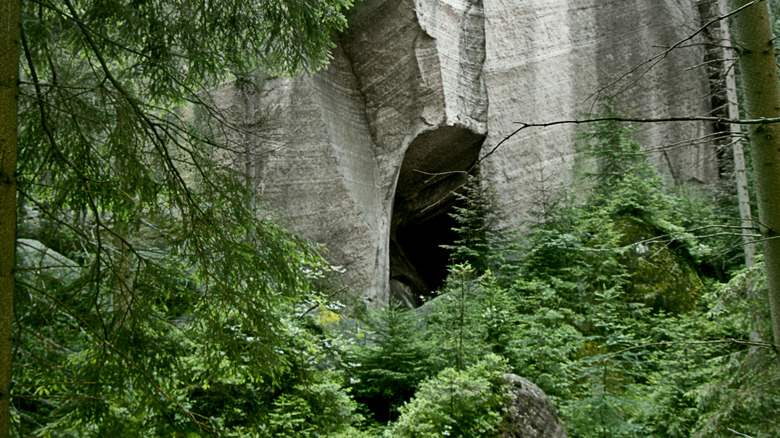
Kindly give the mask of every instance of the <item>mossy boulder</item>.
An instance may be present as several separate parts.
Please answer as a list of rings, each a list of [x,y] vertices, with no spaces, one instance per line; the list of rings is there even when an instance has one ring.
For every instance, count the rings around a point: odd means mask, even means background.
[[[666,238],[658,238],[668,234],[657,227],[648,224],[638,219],[631,218],[619,221],[616,225],[623,236],[621,245],[629,247],[623,256],[623,261],[628,268],[631,278],[627,291],[629,300],[641,302],[654,309],[676,313],[688,311],[696,305],[704,290],[704,286],[694,266],[694,261],[686,247],[680,243]]]

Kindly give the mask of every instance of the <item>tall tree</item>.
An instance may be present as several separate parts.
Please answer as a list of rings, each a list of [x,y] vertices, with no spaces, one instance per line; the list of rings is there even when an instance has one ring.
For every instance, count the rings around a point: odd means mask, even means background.
[[[739,125],[730,124],[728,129],[731,135],[732,149],[734,164],[734,173],[740,216],[742,220],[743,250],[746,267],[752,267],[755,263],[755,244],[750,234],[754,224],[752,220],[747,172],[743,145],[741,139],[741,129]],[[728,118],[735,120],[739,119],[739,109],[736,76],[735,70],[725,65],[721,67],[725,70],[725,78],[724,82],[727,113]],[[722,41],[730,41],[731,37],[728,22],[723,22],[720,27],[720,37]],[[716,8],[718,16],[725,16],[727,9],[726,0],[718,0]],[[719,49],[722,53],[723,60],[734,58],[731,48],[724,47]]]
[[[14,280],[13,274],[15,247],[16,208],[17,105],[20,43],[21,0],[9,0],[0,4],[0,14],[3,18],[0,24],[0,437],[8,436],[10,423],[9,408],[11,380],[13,301]]]
[[[780,118],[780,83],[778,76],[775,50],[767,1],[731,0],[732,9],[746,8],[733,16],[733,25],[736,48],[738,53],[745,112],[749,118]],[[780,344],[780,125],[767,123],[751,126],[749,134],[761,229],[773,324],[774,344]]]
[[[300,264],[319,262],[307,243],[258,218],[244,180],[219,160],[234,153],[225,131],[240,129],[209,100],[209,87],[231,77],[242,83],[259,67],[270,74],[292,75],[321,68],[329,59],[330,33],[346,26],[344,11],[352,0],[293,1],[258,0],[60,0],[2,1],[0,32],[0,349],[0,437],[8,436],[14,289],[23,288],[34,303],[52,311],[30,332],[63,350],[53,329],[56,321],[67,321],[85,343],[102,346],[97,361],[111,357],[132,371],[170,405],[178,405],[142,363],[137,349],[150,347],[143,329],[143,322],[162,320],[160,309],[168,308],[161,295],[192,290],[192,304],[181,318],[211,331],[202,350],[216,362],[247,357],[271,368],[278,358],[273,345],[282,337],[277,306],[286,309],[306,291],[306,277]],[[49,236],[63,251],[72,248],[82,266],[80,277],[60,295],[48,287],[37,287],[35,272],[13,275],[17,196],[42,213],[51,228],[68,229],[66,238]],[[130,237],[145,225],[166,241],[164,258],[141,251]],[[203,123],[196,126],[182,113],[185,105],[199,106]],[[240,337],[264,341],[228,351],[227,341]],[[172,273],[198,286],[171,285]]]

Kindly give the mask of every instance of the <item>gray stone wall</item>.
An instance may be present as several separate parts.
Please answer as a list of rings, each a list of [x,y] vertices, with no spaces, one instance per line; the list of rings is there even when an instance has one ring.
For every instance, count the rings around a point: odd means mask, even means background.
[[[686,47],[645,63],[700,25],[694,0],[363,0],[351,13],[349,29],[337,37],[330,68],[297,80],[267,79],[259,92],[238,98],[238,92],[223,91],[223,99],[268,110],[275,126],[272,138],[257,138],[258,148],[268,151],[252,159],[253,181],[275,220],[328,247],[328,259],[345,268],[344,282],[373,306],[386,304],[391,288],[412,300],[430,280],[419,275],[420,265],[410,253],[419,253],[417,259],[436,258],[408,242],[418,240],[431,247],[434,237],[429,230],[444,223],[440,216],[455,202],[451,192],[463,181],[464,171],[520,126],[517,122],[542,122],[578,118],[596,109],[597,97],[616,93],[619,106],[637,116],[702,115],[710,112],[706,71],[699,66],[705,57],[702,47]],[[571,182],[575,163],[576,125],[525,129],[485,158],[480,173],[496,188],[512,222],[519,225],[527,217],[540,184],[550,186]],[[644,143],[655,150],[653,158],[668,181],[710,183],[718,177],[712,144],[686,145],[686,141],[707,135],[711,128],[701,123],[647,125],[641,136]]]

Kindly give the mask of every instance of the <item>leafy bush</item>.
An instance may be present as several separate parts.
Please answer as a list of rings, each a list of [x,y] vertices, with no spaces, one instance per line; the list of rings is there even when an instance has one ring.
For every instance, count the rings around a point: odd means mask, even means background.
[[[357,405],[338,383],[328,382],[312,385],[307,387],[299,385],[292,391],[281,394],[273,403],[273,408],[268,417],[267,426],[262,429],[266,432],[261,436],[280,438],[288,437],[292,438],[329,437],[341,432],[346,432],[352,424],[362,419],[356,412]]]
[[[449,436],[454,437],[488,437],[500,435],[499,427],[504,411],[511,399],[506,381],[503,375],[508,369],[506,361],[493,354],[488,354],[484,360],[460,372],[454,368],[447,368],[423,384],[412,400],[401,408],[401,416],[392,426],[385,436],[394,438],[411,437],[420,438]]]
[[[405,311],[398,307],[392,306],[383,311],[374,312],[368,323],[368,330],[351,350],[348,360],[350,365],[349,374],[355,396],[371,410],[375,420],[383,423],[396,419],[398,415],[398,407],[411,398],[421,381],[428,375],[425,360],[428,354],[416,340],[416,333],[419,329],[417,320],[413,312]]]

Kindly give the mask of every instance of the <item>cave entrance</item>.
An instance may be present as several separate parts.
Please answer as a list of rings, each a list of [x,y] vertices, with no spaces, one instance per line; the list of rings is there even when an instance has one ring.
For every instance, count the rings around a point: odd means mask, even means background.
[[[441,245],[453,245],[458,236],[452,229],[458,225],[449,214],[458,203],[455,193],[464,189],[467,181],[467,171],[475,164],[485,137],[464,128],[454,127],[443,127],[420,135],[408,147],[399,175],[392,213],[390,241],[390,286],[392,299],[401,301],[410,307],[418,307],[425,298],[433,296],[444,283],[451,253]]]

